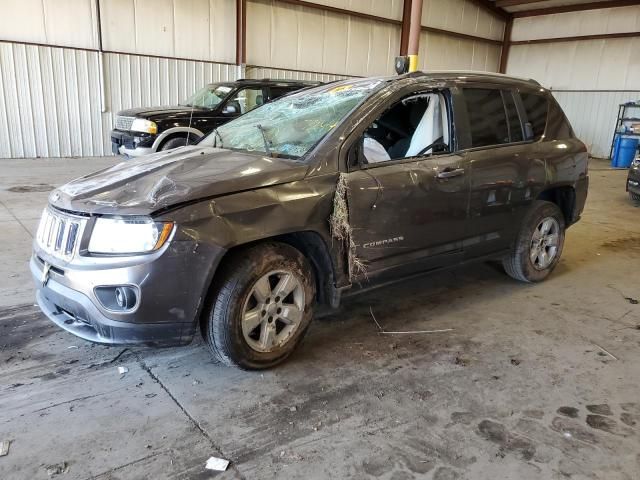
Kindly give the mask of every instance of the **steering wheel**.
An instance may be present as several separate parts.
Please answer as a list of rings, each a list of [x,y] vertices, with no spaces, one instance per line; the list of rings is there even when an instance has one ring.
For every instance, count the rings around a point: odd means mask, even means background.
[[[436,146],[445,146],[443,136],[441,136],[429,145],[425,147],[416,154],[415,156],[420,156],[425,154],[428,150],[433,148]]]

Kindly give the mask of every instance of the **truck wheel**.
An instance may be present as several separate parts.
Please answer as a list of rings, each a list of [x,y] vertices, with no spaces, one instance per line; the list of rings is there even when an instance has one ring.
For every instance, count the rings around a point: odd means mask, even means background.
[[[525,282],[538,282],[544,280],[556,266],[561,256],[565,237],[565,221],[562,213],[555,204],[547,201],[535,201],[523,221],[514,243],[510,254],[503,259],[503,266],[507,274],[513,278]]]
[[[190,144],[190,138],[180,137],[175,137],[168,140],[161,146],[160,151],[164,151],[184,146]]]
[[[205,339],[215,357],[225,364],[246,369],[265,369],[284,361],[301,341],[310,323],[315,295],[315,282],[313,273],[307,259],[296,249],[286,244],[271,242],[252,247],[233,258],[219,273],[219,280],[214,286],[214,299],[205,319],[204,332]]]
[[[637,206],[640,206],[640,194],[629,192],[629,196],[632,203]]]

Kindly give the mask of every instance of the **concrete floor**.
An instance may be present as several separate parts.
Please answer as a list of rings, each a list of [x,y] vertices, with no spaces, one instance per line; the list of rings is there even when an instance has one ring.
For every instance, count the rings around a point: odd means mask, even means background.
[[[552,277],[542,285],[523,285],[509,279],[494,265],[480,264],[433,275],[354,297],[337,314],[315,321],[302,347],[281,367],[260,374],[216,366],[201,342],[175,349],[111,348],[89,344],[53,327],[33,305],[33,291],[27,268],[31,239],[48,192],[40,191],[111,163],[111,159],[2,160],[0,184],[0,408],[0,440],[12,440],[9,455],[0,458],[0,479],[60,479],[207,478],[216,476],[203,468],[211,454],[232,460],[229,470],[215,478],[268,479],[272,478],[485,479],[640,479],[640,304],[640,210],[631,206],[624,191],[625,171],[609,171],[604,163],[592,165],[590,198],[582,221],[568,232],[563,259]],[[382,335],[375,328],[370,309],[387,330],[455,329],[441,334]],[[128,367],[128,374],[118,375],[118,366]]]

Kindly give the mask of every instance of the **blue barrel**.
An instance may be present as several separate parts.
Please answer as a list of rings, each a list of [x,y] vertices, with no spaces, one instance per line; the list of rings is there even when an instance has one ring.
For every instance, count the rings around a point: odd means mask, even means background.
[[[614,144],[614,149],[611,161],[612,168],[629,168],[632,162],[635,157],[638,146],[639,140],[638,138],[629,137],[617,135]]]

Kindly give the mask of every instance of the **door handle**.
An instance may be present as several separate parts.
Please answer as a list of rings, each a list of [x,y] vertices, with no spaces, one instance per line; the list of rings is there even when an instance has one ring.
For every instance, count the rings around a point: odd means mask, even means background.
[[[438,172],[436,176],[440,179],[447,179],[453,177],[464,175],[464,169],[462,168],[450,169],[452,168],[447,168],[443,170]]]

